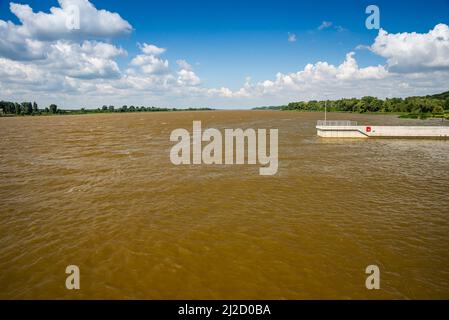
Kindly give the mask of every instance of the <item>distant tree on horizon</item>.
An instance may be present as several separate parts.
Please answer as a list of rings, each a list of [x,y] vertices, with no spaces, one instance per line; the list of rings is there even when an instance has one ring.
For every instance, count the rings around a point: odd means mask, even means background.
[[[53,114],[56,114],[58,110],[58,108],[56,104],[51,104],[49,107],[49,112]]]
[[[39,109],[37,103],[35,102],[33,102],[32,111],[33,114],[37,114],[39,113]]]

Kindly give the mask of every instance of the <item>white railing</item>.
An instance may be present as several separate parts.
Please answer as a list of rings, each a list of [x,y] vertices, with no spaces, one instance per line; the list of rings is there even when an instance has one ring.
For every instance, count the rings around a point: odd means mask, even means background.
[[[357,122],[356,121],[342,120],[318,120],[317,122],[317,126],[357,126]]]

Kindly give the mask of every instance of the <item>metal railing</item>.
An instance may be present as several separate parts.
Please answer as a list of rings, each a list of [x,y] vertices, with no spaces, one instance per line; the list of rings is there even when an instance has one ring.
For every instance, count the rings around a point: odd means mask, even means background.
[[[342,120],[318,120],[317,123],[318,126],[357,126],[357,122],[356,121]]]

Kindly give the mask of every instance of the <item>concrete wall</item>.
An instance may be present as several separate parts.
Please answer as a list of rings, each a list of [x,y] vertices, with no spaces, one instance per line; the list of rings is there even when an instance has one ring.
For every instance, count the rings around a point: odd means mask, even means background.
[[[354,126],[348,127],[326,126],[317,126],[317,135],[322,137],[345,138],[367,138],[369,137]]]
[[[317,126],[317,135],[323,137],[348,138],[357,138],[380,137],[442,137],[449,138],[449,126]]]

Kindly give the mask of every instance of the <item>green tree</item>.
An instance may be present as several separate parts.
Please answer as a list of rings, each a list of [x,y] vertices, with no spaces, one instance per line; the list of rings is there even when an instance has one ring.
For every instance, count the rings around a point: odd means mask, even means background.
[[[354,106],[353,108],[353,112],[363,113],[366,112],[366,102],[363,100],[359,100]]]
[[[434,107],[432,111],[433,114],[444,114],[444,110],[442,106],[441,105],[438,105],[434,106]]]
[[[15,114],[19,115],[20,114],[21,114],[22,109],[20,104],[16,103],[14,105],[15,110]]]
[[[21,105],[21,113],[27,115],[32,114],[32,106],[31,102],[23,102]]]
[[[33,102],[32,111],[33,114],[37,114],[39,113],[39,109],[37,103],[35,102]]]
[[[444,110],[449,110],[449,97],[445,99],[444,102]]]
[[[49,107],[49,112],[53,114],[56,114],[58,112],[58,108],[57,105],[53,104],[52,103]]]

